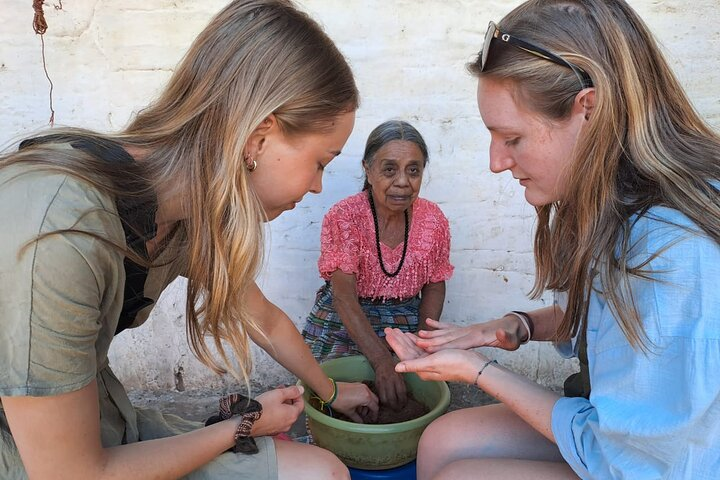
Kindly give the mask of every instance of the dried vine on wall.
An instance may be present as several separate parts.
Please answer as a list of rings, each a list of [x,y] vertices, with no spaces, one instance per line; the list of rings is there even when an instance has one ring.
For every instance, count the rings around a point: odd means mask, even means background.
[[[53,106],[53,83],[48,72],[46,63],[45,50],[44,35],[48,27],[44,14],[43,8],[44,0],[33,0],[34,19],[33,20],[33,28],[36,34],[40,35],[41,41],[41,51],[43,67],[45,74],[50,86],[49,97],[49,103],[51,115],[49,120],[50,126],[54,125],[54,118],[55,114]],[[53,5],[56,10],[63,10],[62,0],[59,0],[59,3]]]

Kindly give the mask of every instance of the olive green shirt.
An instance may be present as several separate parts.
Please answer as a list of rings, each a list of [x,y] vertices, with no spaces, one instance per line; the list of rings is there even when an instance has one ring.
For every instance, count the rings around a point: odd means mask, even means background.
[[[203,426],[174,416],[133,408],[122,386],[108,365],[108,352],[123,304],[125,275],[124,264],[125,235],[113,199],[85,182],[66,174],[20,165],[0,169],[0,396],[50,396],[79,390],[96,378],[98,384],[102,445],[107,447],[181,433]],[[277,478],[277,469],[273,441],[258,438],[261,453],[256,455],[224,454],[191,478]],[[145,296],[157,301],[162,290],[183,271],[178,241],[171,241],[157,260],[161,267],[150,269],[145,286]],[[9,428],[0,401],[0,479],[27,478]],[[144,322],[151,310],[148,306],[137,315],[133,328]],[[49,232],[58,232],[36,241],[37,237]]]

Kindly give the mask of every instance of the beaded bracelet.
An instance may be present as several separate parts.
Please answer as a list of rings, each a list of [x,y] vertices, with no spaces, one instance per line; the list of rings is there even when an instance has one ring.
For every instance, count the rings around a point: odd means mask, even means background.
[[[474,383],[477,387],[477,382],[479,378],[483,372],[490,364],[495,363],[493,364],[498,364],[497,360],[492,359],[494,360],[488,360],[479,370],[475,379]]]
[[[322,411],[327,407],[329,415],[332,416],[332,409],[330,408],[333,402],[336,400],[338,391],[336,382],[332,377],[328,377],[332,385],[333,389],[330,399],[326,401],[322,399],[318,394],[314,395],[313,398],[318,400],[320,404],[320,411]]]

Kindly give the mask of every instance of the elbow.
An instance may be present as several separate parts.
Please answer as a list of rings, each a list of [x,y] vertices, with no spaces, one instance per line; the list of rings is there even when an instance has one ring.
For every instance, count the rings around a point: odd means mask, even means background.
[[[357,295],[348,293],[339,293],[333,295],[332,305],[334,310],[337,312],[345,311],[353,305],[359,305],[359,301]]]

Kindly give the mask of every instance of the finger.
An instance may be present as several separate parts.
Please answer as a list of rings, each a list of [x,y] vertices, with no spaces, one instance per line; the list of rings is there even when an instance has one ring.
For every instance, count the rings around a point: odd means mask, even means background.
[[[368,422],[370,419],[370,411],[367,407],[363,406],[362,406],[358,408],[358,412],[359,414],[362,418],[364,423]]]
[[[404,408],[407,403],[407,389],[403,378],[401,377],[398,387],[396,391],[398,405],[398,408]]]
[[[418,331],[418,336],[425,339],[438,338],[447,335],[453,331],[448,329],[447,325],[443,325],[433,330],[422,330]]]
[[[415,372],[415,373],[422,372],[427,372],[431,371],[430,357],[422,358],[404,361],[398,363],[395,367],[395,371],[400,373]]]
[[[408,345],[398,344],[394,350],[395,353],[400,360],[407,360],[415,358],[418,356],[414,349],[407,346]]]
[[[403,335],[396,335],[394,333],[386,335],[385,337],[388,344],[393,350],[400,358],[404,358],[408,356],[407,350],[407,346],[408,342]]]
[[[431,318],[426,318],[426,323],[427,325],[437,329],[445,328],[446,325],[438,321]]]
[[[430,353],[434,353],[442,350],[456,348],[463,348],[457,344],[457,336],[453,335],[446,335],[445,337],[422,341],[418,341],[418,347],[422,348],[426,352]]]
[[[453,348],[452,342],[444,343],[439,344],[435,342],[424,342],[417,345],[421,348],[426,352],[431,354],[449,348]]]
[[[385,335],[390,337],[394,337],[402,333],[399,329],[390,327],[386,327],[383,331],[384,331]]]
[[[397,332],[393,329],[388,327],[384,329],[384,333],[386,341],[389,343],[392,341],[396,341],[398,337],[398,336]]]
[[[379,400],[377,396],[373,395],[368,399],[368,403],[362,408],[367,408],[368,411],[367,415],[372,423],[376,422],[378,417],[379,409]]]
[[[299,412],[302,412],[304,408],[305,403],[303,398],[302,396],[300,397],[295,399],[289,404]]]
[[[400,403],[400,384],[397,380],[397,378],[389,378],[387,390],[387,395],[388,405],[394,410],[398,410]]]
[[[296,385],[289,387],[277,389],[281,394],[283,402],[293,401],[303,396],[304,391],[304,387]]]
[[[433,340],[437,343],[446,343],[457,339],[458,338],[462,337],[464,333],[463,330],[457,329],[450,330],[436,330],[424,332],[422,339],[429,341]]]
[[[376,380],[376,384],[378,393],[379,404],[387,405],[389,401],[387,392],[386,387],[383,383],[378,383]]]
[[[385,339],[391,347],[397,344],[399,340],[399,336],[393,331],[389,328],[386,328],[384,332],[385,334]]]
[[[368,423],[375,423],[378,421],[379,415],[379,411],[377,410],[371,410],[369,414],[370,422]]]
[[[373,394],[368,400],[367,404],[364,406],[366,407],[372,412],[376,414],[377,413],[379,409],[379,405],[380,401],[379,397]]]
[[[431,347],[433,347],[438,343],[436,339],[432,338],[419,338],[416,343],[416,346],[423,349],[427,349]]]
[[[408,347],[412,348],[415,346],[415,342],[417,338],[417,336],[410,332],[401,332],[401,334],[396,336],[395,340],[398,344],[403,346],[407,348]]]
[[[437,329],[433,330],[419,330],[417,334],[419,338],[428,339],[433,338],[446,333],[442,330]]]
[[[395,408],[397,401],[395,394],[394,386],[392,384],[392,379],[386,376],[384,381],[378,384],[378,391],[379,401],[380,405],[390,406],[391,408]]]
[[[412,353],[413,356],[418,357],[425,355],[425,349],[421,346],[422,340],[415,336],[411,334],[407,334],[405,337],[405,346],[408,352]]]
[[[362,424],[365,423],[361,415],[354,409],[348,411],[343,413],[351,419],[354,423],[358,423]]]
[[[409,332],[406,332],[404,336],[405,338],[409,343],[409,345],[411,345],[415,347],[417,347],[418,342],[422,341],[421,340],[418,336],[413,334]]]
[[[369,394],[366,401],[365,406],[374,410],[377,410],[379,405],[379,399],[377,395],[370,390],[368,388],[368,394]]]

